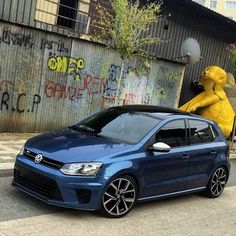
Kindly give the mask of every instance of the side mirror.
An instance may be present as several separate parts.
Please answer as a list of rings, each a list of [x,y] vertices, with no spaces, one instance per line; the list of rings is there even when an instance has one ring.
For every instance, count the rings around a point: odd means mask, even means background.
[[[154,143],[152,147],[149,148],[152,150],[162,152],[169,152],[171,148],[170,146],[162,142],[156,142],[158,143]]]

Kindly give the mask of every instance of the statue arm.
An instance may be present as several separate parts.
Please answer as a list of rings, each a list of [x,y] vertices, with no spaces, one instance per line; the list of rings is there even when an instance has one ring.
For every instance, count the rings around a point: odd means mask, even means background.
[[[184,111],[188,111],[189,108],[194,105],[198,103],[205,98],[206,94],[207,93],[203,92],[193,98],[189,101],[177,109]]]
[[[209,95],[207,96],[202,100],[194,104],[188,108],[189,113],[190,112],[193,112],[197,110],[199,108],[208,106],[214,104],[222,99],[219,98],[221,97],[219,97],[215,94],[213,95]]]

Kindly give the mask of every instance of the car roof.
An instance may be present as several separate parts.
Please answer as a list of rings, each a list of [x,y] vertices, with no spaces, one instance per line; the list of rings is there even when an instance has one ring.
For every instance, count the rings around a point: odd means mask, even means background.
[[[156,113],[155,116],[161,117],[173,115],[184,115],[197,117],[199,117],[194,114],[176,109],[165,107],[150,105],[127,105],[123,106],[119,106],[109,108],[111,109],[124,110],[124,111],[137,112],[154,113]]]
[[[151,105],[125,105],[123,106],[118,106],[107,108],[109,109],[113,109],[118,111],[131,112],[139,112],[146,113],[154,118],[160,119],[164,119],[170,117],[177,116],[183,118],[191,118],[189,117],[196,118],[202,120],[207,121],[211,123],[215,123],[215,122],[204,117],[191,113],[183,111],[177,109],[159,106]]]

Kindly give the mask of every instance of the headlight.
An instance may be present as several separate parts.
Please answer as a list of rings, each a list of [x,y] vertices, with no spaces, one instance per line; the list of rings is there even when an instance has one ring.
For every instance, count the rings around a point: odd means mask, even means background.
[[[18,155],[23,155],[24,153],[24,145],[23,145]]]
[[[102,165],[102,163],[96,163],[90,162],[92,163],[78,163],[66,164],[59,170],[63,173],[67,175],[73,175],[90,176],[95,176],[98,172],[100,169]]]

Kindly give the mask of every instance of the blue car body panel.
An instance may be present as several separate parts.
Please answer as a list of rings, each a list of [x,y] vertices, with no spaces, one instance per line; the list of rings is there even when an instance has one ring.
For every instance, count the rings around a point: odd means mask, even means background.
[[[36,153],[41,153],[46,156],[49,156],[51,159],[63,162],[63,163],[84,162],[92,161],[107,156],[112,155],[117,152],[124,151],[131,147],[127,144],[121,144],[113,143],[105,139],[83,133],[67,128],[56,132],[52,132],[39,135],[28,140],[25,147]]]
[[[17,156],[15,166],[15,172],[24,170],[24,178],[19,181],[15,177],[12,184],[21,190],[49,204],[71,208],[91,210],[95,210],[100,209],[104,191],[111,180],[123,175],[131,175],[138,185],[138,201],[144,201],[162,197],[178,195],[185,193],[204,190],[214,170],[219,166],[224,166],[229,173],[230,167],[227,155],[227,144],[218,126],[214,123],[208,120],[215,128],[220,136],[213,142],[196,145],[189,145],[173,148],[168,152],[160,152],[148,149],[146,145],[153,136],[163,125],[172,120],[177,119],[188,119],[188,115],[170,115],[161,121],[135,145],[113,142],[104,138],[70,129],[69,128],[36,136],[27,141],[25,145],[25,149],[31,152],[39,154],[39,153],[53,161],[57,161],[63,164],[68,163],[91,162],[102,162],[103,166],[96,176],[71,176],[63,174],[60,169],[36,163],[24,154]],[[58,189],[59,201],[44,195],[40,189],[27,182],[27,177],[33,176],[34,173],[46,179],[42,186],[42,189],[49,178]],[[90,194],[89,202],[84,203],[80,201],[78,195],[80,190],[89,190]],[[202,120],[201,118],[193,117],[190,119]]]

